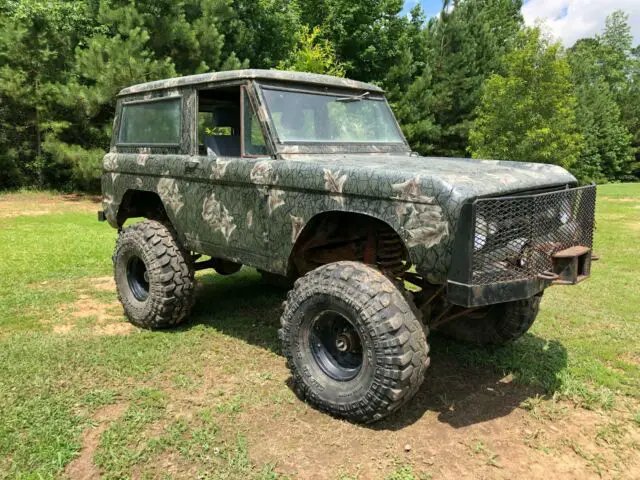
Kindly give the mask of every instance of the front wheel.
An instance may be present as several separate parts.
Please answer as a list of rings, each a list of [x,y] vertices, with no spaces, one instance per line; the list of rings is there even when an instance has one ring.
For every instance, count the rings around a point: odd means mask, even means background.
[[[376,269],[357,262],[341,261],[317,268],[296,281],[294,289],[289,292],[281,320],[282,327],[279,331],[285,357],[292,373],[294,389],[301,397],[320,410],[353,421],[366,423],[378,420],[399,408],[414,396],[423,381],[429,362],[426,331],[403,295],[389,279]]]
[[[542,293],[526,299],[493,305],[470,313],[469,315],[457,318],[438,327],[437,331],[441,332],[446,336],[462,341],[479,345],[504,345],[516,340],[526,333],[533,324],[538,314]]]
[[[195,282],[193,266],[187,252],[181,247],[172,231],[160,222],[147,220],[132,225],[120,233],[113,256],[114,274],[119,299],[129,320],[136,326],[149,329],[165,328],[179,324],[186,318],[192,305]]]

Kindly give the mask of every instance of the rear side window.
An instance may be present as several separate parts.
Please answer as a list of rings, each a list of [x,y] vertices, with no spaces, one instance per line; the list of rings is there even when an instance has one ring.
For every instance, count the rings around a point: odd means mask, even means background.
[[[154,101],[124,104],[122,110],[122,117],[118,139],[118,143],[123,144],[150,145],[176,145],[180,144],[181,112],[181,98],[169,98]]]

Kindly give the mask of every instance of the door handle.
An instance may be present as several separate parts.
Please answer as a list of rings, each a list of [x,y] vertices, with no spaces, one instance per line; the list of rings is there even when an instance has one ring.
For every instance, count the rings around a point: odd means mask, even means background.
[[[185,170],[187,171],[191,171],[196,170],[200,163],[198,160],[187,160],[185,163]]]

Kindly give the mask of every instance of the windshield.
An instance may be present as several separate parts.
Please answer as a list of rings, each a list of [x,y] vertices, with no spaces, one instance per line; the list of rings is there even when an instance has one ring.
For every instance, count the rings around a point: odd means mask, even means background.
[[[392,113],[382,97],[369,98],[368,94],[350,96],[327,94],[306,93],[263,88],[264,96],[280,142],[359,143],[404,143]]]

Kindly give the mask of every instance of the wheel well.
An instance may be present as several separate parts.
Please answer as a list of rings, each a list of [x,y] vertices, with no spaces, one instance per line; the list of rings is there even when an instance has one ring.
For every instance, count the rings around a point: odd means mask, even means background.
[[[398,233],[390,225],[379,219],[363,214],[335,211],[319,213],[306,224],[295,243],[289,258],[288,277],[298,277],[324,264],[342,260],[353,260],[375,265],[393,276],[400,276],[411,266],[407,249]]]
[[[124,224],[126,220],[130,218],[143,217],[164,222],[168,219],[163,203],[157,193],[148,191],[134,190],[128,190],[124,195],[120,204],[117,215],[117,222],[120,227]]]

